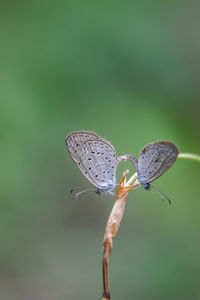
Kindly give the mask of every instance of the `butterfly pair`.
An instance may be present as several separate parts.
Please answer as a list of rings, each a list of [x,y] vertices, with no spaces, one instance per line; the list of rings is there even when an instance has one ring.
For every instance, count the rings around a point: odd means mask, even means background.
[[[75,163],[82,173],[97,189],[97,193],[100,194],[103,190],[110,194],[116,185],[116,170],[120,161],[130,159],[136,168],[137,174],[137,182],[143,186],[146,190],[150,190],[150,183],[163,174],[175,161],[179,152],[176,146],[172,142],[164,141],[160,141],[146,145],[141,151],[139,156],[139,160],[133,156],[128,154],[121,154],[118,158],[114,148],[110,143],[95,134],[96,133],[85,131],[72,132],[66,137],[65,142],[68,150]]]

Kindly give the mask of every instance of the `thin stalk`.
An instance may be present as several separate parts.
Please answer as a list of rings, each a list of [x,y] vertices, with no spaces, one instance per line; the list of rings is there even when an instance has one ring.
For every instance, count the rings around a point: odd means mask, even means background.
[[[128,181],[127,180],[126,186],[130,186],[137,178],[137,172],[133,174]]]
[[[181,158],[194,160],[200,162],[200,155],[191,153],[180,153],[178,156],[178,158]]]
[[[126,182],[126,177],[128,173],[128,171],[126,171],[118,187],[116,194],[115,202],[108,220],[104,236],[103,247],[103,257],[102,261],[103,277],[103,293],[102,300],[109,300],[110,298],[109,279],[109,257],[112,251],[113,244],[113,240],[115,237],[119,228],[124,212],[126,203],[127,195],[128,197],[128,192],[132,189],[138,185],[134,184],[130,186],[128,182]]]

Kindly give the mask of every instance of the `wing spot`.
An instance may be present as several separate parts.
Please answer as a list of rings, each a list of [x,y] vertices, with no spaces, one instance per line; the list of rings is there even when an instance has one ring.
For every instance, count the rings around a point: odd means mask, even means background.
[[[102,155],[104,155],[103,151],[101,154]]]
[[[108,159],[108,157],[105,157],[105,159]]]
[[[91,167],[89,167],[89,170],[91,170]]]
[[[100,153],[101,152],[97,152],[98,156]]]
[[[92,151],[90,152],[93,154],[96,152]]]
[[[88,159],[89,160],[91,160],[90,156]]]
[[[98,175],[95,175],[95,177],[98,177]]]
[[[107,173],[110,173],[108,170]]]
[[[111,162],[111,160],[108,160],[108,162]]]
[[[112,166],[112,170],[114,167],[115,166]]]

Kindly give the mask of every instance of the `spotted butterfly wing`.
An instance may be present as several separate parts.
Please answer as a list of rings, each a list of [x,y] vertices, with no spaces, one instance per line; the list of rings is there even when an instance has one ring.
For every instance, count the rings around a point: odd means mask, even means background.
[[[138,181],[144,185],[145,184],[153,181],[162,175],[175,161],[179,152],[177,147],[176,146],[176,145],[171,142],[165,141],[157,141],[159,142],[152,143],[147,145],[141,150],[138,162],[137,170],[138,176]]]
[[[82,146],[85,142],[89,140],[98,139],[98,137],[95,133],[87,131],[76,131],[78,132],[73,132],[66,136],[65,140],[66,146],[72,158],[76,164],[80,162],[81,162],[81,150]]]
[[[76,131],[78,132],[73,132],[66,136],[65,140],[66,146],[72,158],[76,165],[84,176],[90,181],[92,182],[92,181],[82,161],[82,147],[85,142],[89,140],[96,139],[98,139],[98,137],[95,133],[87,131]]]
[[[90,140],[84,143],[82,147],[82,162],[86,170],[86,175],[90,176],[90,180],[98,189],[107,191],[111,190],[115,187],[116,183],[116,179],[115,175],[117,166],[119,162],[118,158],[116,157],[116,153],[114,147],[101,138],[97,140]]]
[[[86,131],[80,131],[78,132],[74,132],[68,135],[65,140],[67,148],[72,158],[77,166],[85,177],[96,187],[100,190],[108,191],[113,189],[115,185],[115,177],[116,169],[117,165],[122,158],[121,157],[117,158],[114,147],[109,143],[105,140],[97,136],[95,133]],[[99,154],[101,150],[101,156]]]

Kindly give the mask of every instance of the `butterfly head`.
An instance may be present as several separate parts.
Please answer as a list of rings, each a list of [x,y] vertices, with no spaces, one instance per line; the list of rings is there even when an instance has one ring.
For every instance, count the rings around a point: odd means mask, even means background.
[[[143,185],[145,190],[149,191],[151,187],[149,183],[146,183]]]

